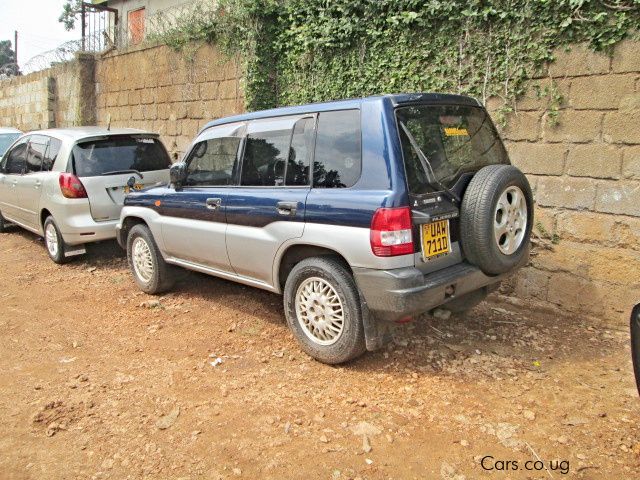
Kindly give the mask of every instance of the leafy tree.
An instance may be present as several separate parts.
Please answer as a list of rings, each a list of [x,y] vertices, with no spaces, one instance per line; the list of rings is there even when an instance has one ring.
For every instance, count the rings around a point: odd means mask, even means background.
[[[83,0],[67,0],[63,6],[63,10],[61,14],[58,19],[59,22],[62,23],[67,31],[73,30],[75,26],[75,22],[80,14],[82,9],[82,4]]]
[[[15,61],[15,53],[12,47],[12,42],[9,40],[0,41],[0,74],[11,75],[19,75],[20,73],[17,65]]]
[[[15,63],[15,54],[10,40],[0,41],[0,67],[9,64]]]

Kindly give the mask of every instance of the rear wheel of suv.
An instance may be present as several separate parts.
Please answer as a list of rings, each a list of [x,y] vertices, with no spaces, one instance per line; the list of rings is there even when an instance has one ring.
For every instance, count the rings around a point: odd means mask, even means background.
[[[305,352],[322,363],[335,364],[346,362],[359,356],[366,351],[363,322],[363,316],[358,291],[351,273],[338,261],[330,257],[314,257],[303,260],[294,267],[287,278],[284,290],[284,307],[288,325]]]
[[[43,226],[44,232],[44,241],[47,252],[50,258],[57,264],[63,264],[68,262],[71,258],[65,256],[66,245],[62,236],[52,216],[46,218]]]
[[[519,169],[510,165],[490,165],[479,170],[471,180],[464,195],[461,208],[461,221],[460,225],[462,248],[468,261],[476,265],[486,274],[493,275],[504,273],[514,268],[521,262],[527,251],[533,220],[533,199],[531,189],[527,179]]]
[[[127,237],[127,258],[136,283],[143,292],[150,294],[156,294],[161,293],[171,288],[174,282],[173,267],[165,262],[154,240],[151,232],[146,225],[139,224],[132,227]]]

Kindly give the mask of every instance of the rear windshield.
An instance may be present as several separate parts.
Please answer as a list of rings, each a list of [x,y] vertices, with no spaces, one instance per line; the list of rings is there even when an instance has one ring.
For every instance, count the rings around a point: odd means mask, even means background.
[[[2,156],[11,145],[21,134],[19,133],[9,133],[7,134],[0,134],[0,156]]]
[[[495,128],[485,109],[478,107],[455,105],[423,105],[398,108],[396,112],[404,158],[408,186],[411,193],[420,194],[441,190],[431,180],[431,186],[423,163],[402,125],[407,129],[426,158],[436,179],[447,188],[451,187],[462,173],[476,171],[486,165],[508,163],[508,156]]]
[[[82,142],[74,146],[72,153],[73,172],[80,177],[95,176],[134,169],[141,172],[168,169],[171,164],[170,158],[162,143],[157,138],[124,135],[110,138]]]

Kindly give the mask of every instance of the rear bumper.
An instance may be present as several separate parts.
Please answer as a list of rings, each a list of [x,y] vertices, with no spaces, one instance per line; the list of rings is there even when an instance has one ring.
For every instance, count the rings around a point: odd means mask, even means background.
[[[116,234],[116,225],[119,220],[115,220],[100,222],[95,222],[89,213],[81,215],[76,215],[62,219],[58,225],[65,243],[69,245],[76,245],[104,240],[109,240],[115,238]]]
[[[375,270],[363,268],[353,268],[355,279],[369,310],[377,320],[388,321],[394,321],[421,314],[446,303],[465,294],[499,282],[512,272],[495,276],[489,276],[485,274],[478,268],[466,262],[462,262],[453,266],[425,275],[418,268],[410,267],[388,270]]]

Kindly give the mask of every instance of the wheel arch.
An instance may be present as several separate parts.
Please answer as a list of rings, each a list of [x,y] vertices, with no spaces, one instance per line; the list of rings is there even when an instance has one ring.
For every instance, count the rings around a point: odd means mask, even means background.
[[[336,250],[325,246],[306,243],[295,243],[284,248],[282,252],[275,260],[274,285],[280,293],[283,291],[286,280],[289,274],[296,264],[305,259],[318,256],[328,256],[336,259],[350,272],[352,272],[351,267],[345,256]]]
[[[126,243],[129,231],[136,225],[143,224],[149,226],[146,220],[140,216],[134,215],[129,215],[122,219],[120,228],[117,234],[117,240],[119,244],[122,248],[126,249]]]
[[[45,208],[42,208],[40,213],[39,220],[39,225],[41,232],[44,232],[44,224],[46,220],[49,216],[53,216],[49,209]]]

